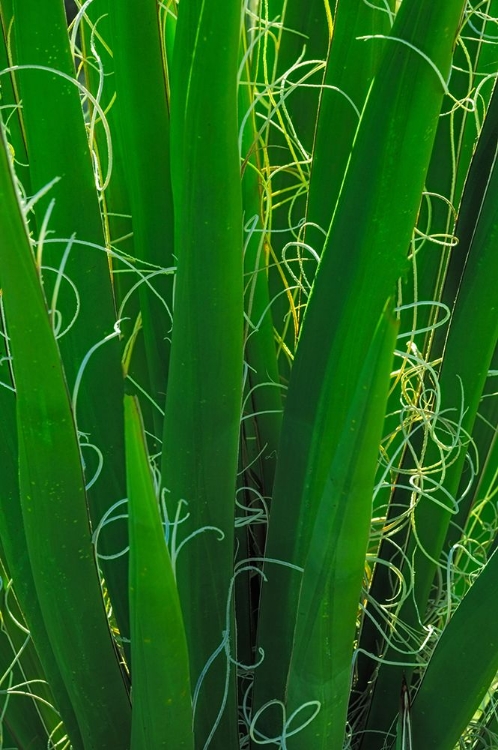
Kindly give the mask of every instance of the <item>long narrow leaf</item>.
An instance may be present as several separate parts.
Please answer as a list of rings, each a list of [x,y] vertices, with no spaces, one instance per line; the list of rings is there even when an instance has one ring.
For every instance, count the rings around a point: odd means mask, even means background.
[[[401,7],[361,120],[346,178],[304,319],[287,398],[271,514],[267,556],[303,567],[317,510],[332,455],[337,447],[375,325],[386,302],[407,265],[407,251],[417,213],[455,39],[463,6],[462,0],[435,5],[432,1],[406,0]],[[298,588],[297,575],[290,581],[288,569],[280,566],[272,571],[272,584],[263,593],[259,641],[267,656],[256,676],[257,707],[283,695],[285,675],[291,656]]]
[[[369,35],[389,34],[394,18],[393,0],[384,7],[354,0],[340,0],[337,4],[333,34],[321,99],[314,146],[306,216],[306,240],[320,256],[340,191],[355,135],[371,83],[379,65],[384,47],[380,40],[372,44],[362,38]]]
[[[193,749],[192,710],[187,647],[179,599],[147,456],[145,437],[136,399],[125,395],[125,414],[130,552],[130,592],[132,672],[133,676],[132,737],[131,750]]]
[[[348,703],[352,676],[351,663],[371,520],[373,489],[397,329],[391,310],[387,310],[383,315],[375,332],[346,422],[343,438],[334,457],[318,508],[302,579],[292,657],[287,687],[288,712],[298,711],[308,704],[308,711],[317,707],[317,717],[289,741],[289,747],[304,750],[311,747],[326,750],[342,750],[345,738]]]
[[[498,670],[498,650],[496,646],[496,623],[498,619],[498,551],[491,557],[456,610],[443,632],[430,661],[412,705],[412,722],[413,750],[452,750],[477,710]]]
[[[173,208],[170,171],[170,131],[166,81],[159,25],[159,6],[154,0],[123,3],[119,0],[107,0],[113,33],[111,38],[116,85],[116,96],[119,102],[120,116],[115,125],[120,130],[127,184],[131,205],[135,256],[149,265],[147,271],[157,271],[149,280],[154,292],[144,283],[140,288],[141,309],[150,383],[154,400],[164,410],[172,323],[172,269],[175,264],[173,245]],[[157,421],[159,436],[162,429],[162,420]],[[166,269],[162,274],[156,269]]]
[[[115,333],[116,317],[96,182],[66,25],[63,0],[34,2],[14,0],[14,30],[16,41],[16,76],[23,105],[22,113],[27,145],[32,190],[36,193],[52,183],[52,188],[35,203],[31,228],[38,237],[51,200],[55,201],[47,229],[50,236],[37,250],[45,291],[53,320],[69,389],[75,401],[75,417],[82,447],[92,523],[95,529],[109,509],[124,496],[125,476],[122,402],[123,386],[120,345]],[[128,624],[126,566],[122,557],[110,562],[102,558],[107,584],[114,597],[114,610],[122,635],[126,636]],[[98,550],[104,554],[114,554],[126,547],[125,524],[112,523],[106,525],[99,537]]]
[[[235,677],[230,651],[233,633],[231,582],[233,572],[235,496],[242,381],[243,270],[240,165],[237,141],[236,89],[240,27],[240,7],[231,0],[188,0],[179,6],[171,89],[172,178],[175,214],[175,245],[178,255],[171,357],[167,396],[162,459],[162,471],[170,522],[179,524],[174,539],[186,542],[177,554],[176,569],[189,650],[192,686],[194,690],[196,739],[202,745],[212,738],[221,747],[237,746],[237,727]],[[221,50],[217,33],[223,17],[224,35]]]
[[[80,454],[69,397],[55,340],[8,159],[5,141],[2,134],[0,173],[0,192],[2,211],[0,226],[0,262],[7,327],[13,359],[13,368],[17,397],[20,492],[26,541],[38,599],[52,648],[74,708],[85,744],[96,750],[127,748],[129,744],[130,707],[124,682],[113,647],[102,598],[90,533]],[[44,633],[41,641],[34,640],[42,649]],[[107,720],[101,721],[103,712]]]
[[[495,136],[491,149],[485,140],[482,145],[489,158],[488,168],[484,167],[483,185],[480,173],[471,172],[467,184],[457,233],[462,237],[462,250],[465,254],[465,263],[454,304],[439,376],[441,398],[432,428],[434,436],[428,443],[425,460],[432,473],[421,477],[420,494],[414,511],[413,524],[414,531],[409,540],[406,561],[401,570],[406,580],[410,579],[412,569],[417,570],[412,593],[399,612],[400,621],[420,632],[438,564],[449,532],[448,545],[459,539],[468,513],[468,505],[463,497],[461,514],[458,508],[458,492],[466,462],[471,457],[469,441],[498,337],[498,316],[496,312],[496,289],[498,282],[498,263],[495,249],[498,235],[498,162]],[[403,670],[401,665],[396,668],[387,665],[381,667],[376,683],[369,721],[373,729],[386,731],[392,721],[393,697],[398,692]],[[401,661],[395,652],[389,651],[387,661]],[[485,310],[482,306],[482,299],[491,301]],[[452,519],[456,525],[449,533]]]

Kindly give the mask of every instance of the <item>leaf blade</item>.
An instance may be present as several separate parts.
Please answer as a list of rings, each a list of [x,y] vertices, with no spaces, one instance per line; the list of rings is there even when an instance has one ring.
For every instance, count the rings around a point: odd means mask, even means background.
[[[136,397],[124,396],[127,460],[127,476],[129,509],[131,648],[134,696],[132,710],[132,731],[131,750],[146,750],[150,748],[193,748],[192,710],[187,647],[179,599],[151,475],[142,423]]]

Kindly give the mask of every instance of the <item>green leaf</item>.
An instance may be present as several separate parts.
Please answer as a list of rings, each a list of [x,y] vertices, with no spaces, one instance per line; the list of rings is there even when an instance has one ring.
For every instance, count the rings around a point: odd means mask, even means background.
[[[307,308],[291,376],[283,423],[266,556],[302,567],[305,562],[318,507],[331,460],[343,434],[345,421],[379,316],[407,266],[407,252],[418,209],[451,59],[451,54],[463,6],[462,0],[435,5],[431,0],[403,0],[391,36],[385,43],[385,53],[364,111],[341,194]],[[256,707],[283,695],[285,677],[291,657],[299,580],[281,565],[272,570],[272,585],[265,587],[261,606],[260,645],[267,655],[256,677]]]
[[[125,396],[125,416],[130,552],[129,562],[130,570],[131,652],[133,680],[132,733],[131,750],[169,749],[193,748],[192,709],[187,646],[178,594],[172,565],[166,542],[148,459],[145,437],[137,400],[131,396]]]
[[[351,664],[371,521],[372,497],[397,329],[392,313],[388,309],[383,315],[372,340],[344,428],[343,437],[334,456],[318,508],[302,579],[287,690],[289,712],[301,709],[304,716],[316,707],[317,717],[289,741],[289,748],[322,750],[342,750],[345,739],[346,721],[351,681]]]
[[[119,0],[107,0],[112,30],[111,43],[115,73],[116,94],[120,116],[115,120],[123,151],[123,162],[131,206],[135,257],[146,264],[147,273],[155,271],[149,280],[150,287],[142,282],[139,292],[151,392],[153,398],[163,411],[167,380],[172,322],[173,269],[176,264],[173,247],[173,204],[170,171],[170,130],[166,76],[163,63],[163,52],[159,26],[159,4],[153,0],[123,3]],[[162,420],[158,419],[155,423],[159,438],[162,431]]]
[[[490,686],[498,670],[498,654],[496,628],[498,617],[498,552],[494,552],[459,605],[444,629],[429,662],[420,687],[412,703],[412,726],[413,750],[452,750],[468,725]]]
[[[243,343],[243,268],[240,160],[237,143],[237,78],[240,23],[240,5],[229,0],[188,0],[179,7],[171,88],[172,179],[175,211],[175,246],[178,258],[171,357],[168,384],[162,458],[162,473],[170,523],[188,517],[178,528],[177,543],[186,542],[180,551],[171,549],[175,563],[189,650],[192,686],[196,697],[194,721],[197,742],[202,746],[211,739],[221,747],[234,747],[238,740],[235,671],[228,652],[233,632],[233,608],[230,603],[234,547],[234,514],[242,383]],[[222,18],[224,33],[220,43],[219,27]]]
[[[0,324],[0,369],[2,381],[0,387],[0,465],[2,469],[0,477],[0,536],[2,549],[1,553],[2,561],[15,581],[16,594],[31,632],[36,633],[37,642],[42,653],[46,671],[50,678],[50,685],[54,698],[56,707],[63,719],[71,738],[75,750],[82,748],[82,742],[75,714],[49,641],[38,600],[26,543],[19,489],[18,454],[16,411],[16,399],[10,353],[2,320]],[[2,297],[0,298],[0,307],[3,319]],[[0,211],[0,223],[4,220]],[[23,730],[16,728],[16,734]],[[8,580],[6,575],[4,581]]]
[[[62,740],[64,734],[64,729],[55,708],[49,687],[46,683],[41,681],[43,670],[35,650],[34,645],[27,630],[6,570],[3,565],[4,553],[1,549],[0,572],[0,667],[3,679],[1,706],[2,719],[22,747],[28,747],[34,750],[46,750],[48,737],[53,732],[54,741]]]
[[[461,266],[461,274],[455,296],[438,379],[441,398],[431,429],[431,437],[427,444],[424,459],[425,466],[432,467],[431,475],[420,477],[420,491],[413,517],[414,534],[410,537],[402,572],[406,580],[410,579],[412,570],[416,571],[412,592],[398,612],[399,619],[422,636],[422,625],[438,565],[445,546],[449,547],[460,538],[469,509],[466,500],[462,499],[460,511],[458,492],[466,462],[469,456],[469,441],[498,337],[498,318],[496,311],[495,291],[498,283],[498,261],[495,249],[498,236],[498,163],[495,137],[489,143],[486,137],[480,144],[487,158],[483,161],[480,153],[470,172],[460,213],[457,234],[461,241],[460,251],[465,259]],[[387,730],[393,718],[393,698],[398,693],[403,669],[386,664],[380,669],[375,688],[370,717],[371,728]],[[386,660],[400,662],[399,653],[388,650]],[[449,286],[454,288],[455,281],[450,276]],[[485,308],[481,300],[490,300]],[[412,668],[404,670],[408,676]],[[451,521],[457,525],[451,530]]]
[[[316,127],[306,218],[306,240],[320,257],[340,191],[355,135],[371,83],[380,62],[385,45],[379,39],[373,43],[367,39],[369,35],[389,34],[394,18],[393,1],[380,6],[355,0],[338,0],[333,33]],[[314,275],[308,272],[308,279]]]
[[[37,249],[45,293],[52,317],[69,389],[76,401],[74,416],[81,441],[86,483],[91,485],[88,494],[92,524],[95,529],[106,513],[125,494],[124,439],[122,406],[123,388],[120,344],[115,331],[116,317],[97,189],[66,25],[63,0],[14,1],[14,30],[16,38],[16,64],[25,67],[15,72],[23,105],[23,121],[26,137],[32,190],[35,194],[56,180],[50,189],[34,205],[35,220],[30,219],[30,228],[41,230],[51,199],[55,201],[48,225],[48,236]],[[101,560],[108,588],[113,594],[114,610],[122,635],[126,636],[128,623],[126,567],[119,558],[109,564],[106,559]],[[99,537],[98,551],[106,555],[118,552],[126,547],[126,524],[112,523],[106,525]]]
[[[13,371],[17,397],[17,424],[19,447],[20,494],[26,542],[38,600],[52,649],[75,711],[85,745],[96,750],[128,748],[130,712],[128,695],[112,643],[103,602],[90,534],[80,453],[69,397],[58,350],[8,160],[6,144],[2,134],[0,153],[0,203],[3,209],[0,224],[0,265],[3,288],[3,300],[13,362]],[[33,635],[43,661],[44,632]],[[108,721],[100,721],[103,713]],[[44,663],[48,673],[49,660]]]

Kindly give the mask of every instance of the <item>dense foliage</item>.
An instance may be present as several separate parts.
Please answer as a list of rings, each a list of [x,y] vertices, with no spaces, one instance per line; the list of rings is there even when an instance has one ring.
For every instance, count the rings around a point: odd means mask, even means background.
[[[479,750],[498,746],[496,623],[498,619],[497,409],[498,167],[498,0],[306,0],[86,0],[66,15],[64,0],[0,0],[0,609],[0,748],[77,750],[236,750],[264,746],[293,750]]]

